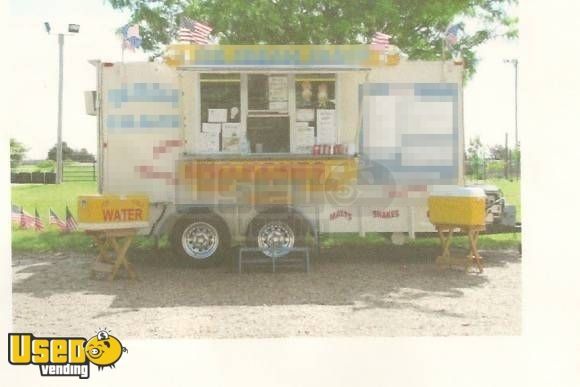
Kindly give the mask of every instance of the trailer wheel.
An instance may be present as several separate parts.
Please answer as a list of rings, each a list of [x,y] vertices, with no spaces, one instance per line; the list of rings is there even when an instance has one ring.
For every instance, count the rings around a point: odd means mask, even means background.
[[[310,225],[301,215],[294,211],[286,212],[276,212],[272,212],[259,214],[250,223],[247,234],[248,244],[264,249],[280,247],[285,248],[291,248],[305,245],[307,236],[312,232]],[[264,252],[265,255],[270,256],[275,254],[272,252]],[[288,253],[276,255],[280,256],[288,255]]]
[[[171,240],[173,248],[180,256],[189,261],[196,266],[207,266],[219,263],[229,248],[230,239],[228,230],[224,222],[217,216],[210,214],[201,214],[190,217],[185,217],[177,221],[173,229],[171,236]]]

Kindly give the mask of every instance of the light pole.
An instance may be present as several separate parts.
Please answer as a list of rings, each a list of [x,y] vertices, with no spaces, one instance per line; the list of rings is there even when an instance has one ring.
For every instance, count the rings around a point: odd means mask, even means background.
[[[515,75],[514,80],[515,78],[514,87],[515,109],[515,146],[517,150],[519,148],[518,125],[518,59],[505,59],[503,63],[509,63],[513,64],[514,68]]]
[[[64,33],[58,33],[59,55],[59,72],[58,95],[58,110],[57,133],[57,137],[56,160],[57,164],[56,169],[56,184],[61,184],[63,179],[62,141],[62,122],[63,100],[63,71],[64,73],[63,65]],[[79,33],[80,25],[76,24],[68,24],[68,35]],[[51,29],[51,25],[46,21],[44,24],[46,32],[50,35]]]

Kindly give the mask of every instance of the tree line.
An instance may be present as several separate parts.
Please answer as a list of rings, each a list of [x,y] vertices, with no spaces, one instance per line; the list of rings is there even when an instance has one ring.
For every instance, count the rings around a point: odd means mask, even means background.
[[[63,160],[67,160],[86,163],[92,163],[96,162],[96,157],[84,148],[78,149],[72,149],[66,142],[62,142],[62,150]],[[28,150],[28,148],[22,143],[12,138],[10,140],[10,163],[11,169],[18,167],[24,159]],[[56,144],[48,151],[46,160],[56,161],[56,150],[57,146]]]

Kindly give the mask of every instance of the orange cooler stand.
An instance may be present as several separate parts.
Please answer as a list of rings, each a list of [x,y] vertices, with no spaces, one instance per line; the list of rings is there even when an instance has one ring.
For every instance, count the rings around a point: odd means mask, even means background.
[[[477,242],[480,231],[485,230],[486,200],[485,192],[479,188],[453,187],[433,187],[428,200],[429,214],[430,221],[434,224],[438,232],[441,244],[441,255],[437,257],[436,262],[439,266],[446,265],[463,265],[466,271],[472,266],[476,266],[480,274],[483,272],[482,259],[477,250]],[[467,257],[452,257],[450,250],[451,242],[455,229],[465,232],[469,240],[469,253]]]

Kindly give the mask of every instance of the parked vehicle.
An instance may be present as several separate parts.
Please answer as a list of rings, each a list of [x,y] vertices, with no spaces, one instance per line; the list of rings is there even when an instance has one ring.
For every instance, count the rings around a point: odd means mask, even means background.
[[[232,245],[251,244],[267,249],[300,245],[322,233],[349,232],[390,232],[398,243],[418,233],[435,231],[427,216],[427,199],[432,185],[463,185],[463,67],[451,61],[409,61],[363,45],[339,46],[267,46],[171,45],[163,62],[119,63],[93,62],[97,70],[97,90],[86,94],[88,113],[97,115],[98,129],[99,191],[106,194],[146,194],[151,202],[149,235],[167,234],[180,255],[201,265],[213,263]]]

